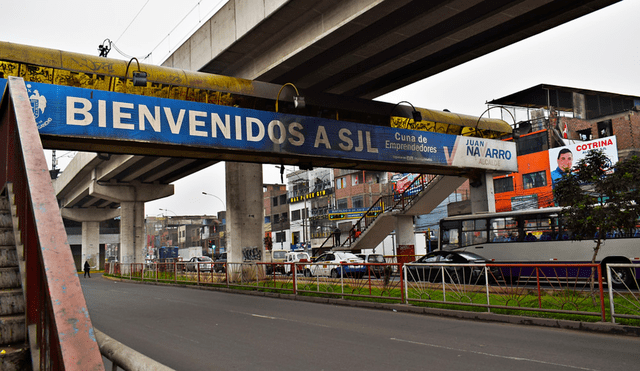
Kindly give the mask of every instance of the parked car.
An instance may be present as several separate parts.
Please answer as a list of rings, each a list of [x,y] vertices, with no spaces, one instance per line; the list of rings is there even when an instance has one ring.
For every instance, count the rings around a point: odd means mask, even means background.
[[[419,264],[438,263],[471,264],[484,264],[490,262],[482,256],[468,252],[433,251],[411,263],[405,264],[406,270],[406,279],[410,281],[419,281],[442,282],[443,276],[443,270],[441,266],[423,265]],[[445,282],[463,283],[467,284],[484,283],[484,268],[480,266],[444,266],[444,276]],[[492,269],[493,277],[497,278],[498,270]]]
[[[359,257],[364,260],[365,263],[370,263],[375,264],[386,263],[384,256],[380,254],[368,253],[364,254],[355,254]],[[385,268],[391,269],[391,266],[377,265],[370,265],[366,271],[365,269],[365,274],[370,274],[376,278],[380,278],[384,274]]]
[[[286,265],[284,267],[286,275],[291,275],[292,267],[292,263],[296,263],[298,262],[303,263],[312,261],[309,254],[305,252],[287,252],[286,254],[285,261]],[[297,273],[303,273],[305,266],[300,264],[296,266]]]
[[[184,265],[186,271],[190,271],[197,272],[198,270],[198,265],[201,272],[211,272],[212,268],[212,264],[213,260],[207,256],[201,256],[199,257],[193,257],[188,261]]]
[[[345,252],[327,252],[317,257],[317,258],[313,264],[306,265],[304,273],[306,277],[317,276],[330,276],[336,278],[341,276],[350,277],[362,277],[366,271],[365,265],[341,265],[343,264],[364,263],[364,260],[351,253]]]
[[[227,253],[222,253],[214,262],[214,271],[217,272],[226,272]]]

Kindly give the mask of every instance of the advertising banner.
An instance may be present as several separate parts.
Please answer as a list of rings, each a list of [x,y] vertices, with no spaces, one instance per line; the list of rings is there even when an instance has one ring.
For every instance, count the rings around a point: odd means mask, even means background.
[[[516,147],[513,142],[449,135],[431,132],[392,128],[319,118],[177,100],[37,83],[27,82],[27,88],[40,134],[80,138],[102,139],[191,146],[223,151],[247,151],[267,153],[271,155],[284,154],[327,158],[437,166],[454,166],[460,168],[478,168],[500,171],[517,171]]]
[[[618,161],[618,155],[616,137],[612,136],[601,138],[594,140],[581,142],[567,146],[549,149],[549,161],[553,186],[568,170],[575,171],[576,165],[581,159],[585,158],[588,152],[592,150],[602,150],[609,160],[611,166],[615,165]]]

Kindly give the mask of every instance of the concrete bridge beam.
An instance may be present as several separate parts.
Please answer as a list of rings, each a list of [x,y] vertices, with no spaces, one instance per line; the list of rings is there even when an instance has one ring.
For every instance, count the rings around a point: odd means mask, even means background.
[[[81,264],[88,260],[92,268],[100,268],[99,255],[99,245],[100,231],[99,226],[101,221],[112,219],[120,215],[120,209],[102,209],[91,207],[93,208],[74,209],[62,208],[61,213],[62,217],[71,220],[82,222],[82,237]]]
[[[477,182],[470,182],[470,190],[471,212],[473,214],[481,212],[495,212],[495,193],[493,183],[493,178],[494,174],[491,172],[484,172]]]
[[[95,197],[105,199],[114,202],[146,202],[170,196],[174,194],[174,186],[171,184],[165,185],[145,184],[134,182],[123,184],[118,183],[108,184],[101,184],[94,179],[89,186],[89,195]]]

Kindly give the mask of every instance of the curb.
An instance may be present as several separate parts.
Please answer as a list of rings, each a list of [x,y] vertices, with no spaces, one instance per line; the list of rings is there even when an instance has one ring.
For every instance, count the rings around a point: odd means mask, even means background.
[[[640,327],[630,326],[605,322],[588,322],[508,315],[485,312],[475,312],[455,310],[449,310],[416,306],[404,304],[396,304],[360,301],[344,299],[302,296],[290,294],[233,289],[209,286],[187,285],[148,281],[139,281],[103,276],[103,278],[115,281],[157,285],[224,292],[234,294],[240,294],[267,297],[271,298],[310,302],[312,303],[336,305],[377,310],[384,310],[421,315],[437,316],[441,317],[468,320],[531,326],[535,326],[618,335],[640,337]]]

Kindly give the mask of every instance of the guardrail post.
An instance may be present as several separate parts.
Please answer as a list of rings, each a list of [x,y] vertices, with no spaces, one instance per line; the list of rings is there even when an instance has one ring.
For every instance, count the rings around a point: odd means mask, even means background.
[[[601,270],[601,266],[599,263],[597,266],[598,281],[601,303],[602,321],[605,322],[606,320],[606,316],[603,289],[603,284]],[[612,317],[613,319],[613,312],[611,312]],[[613,302],[613,300],[610,301]]]
[[[442,281],[443,300],[445,303],[446,301],[446,288],[445,277],[445,273],[444,266],[441,266],[440,269],[441,269]]]
[[[485,275],[486,299],[487,297],[487,308],[489,314],[491,311],[490,293],[489,288],[489,272],[488,268],[485,263],[484,267]]]
[[[406,267],[405,265],[401,263],[401,264],[396,263],[399,268],[400,273],[401,273],[400,277],[401,283],[400,281],[401,287],[401,302],[405,302],[405,304],[408,304],[408,297],[409,297],[407,284],[406,273]]]
[[[365,263],[365,267],[367,268],[368,284],[369,288],[369,295],[372,295],[371,277],[370,264],[371,263]]]
[[[340,266],[341,270],[340,274],[341,290],[341,294],[342,294],[341,298],[344,299],[344,277],[345,273],[344,266],[341,262]]]
[[[295,261],[294,263],[290,263],[292,264],[291,269],[292,269],[293,281],[293,290],[294,296],[297,295],[297,264]]]
[[[540,280],[539,271],[539,267],[535,267],[536,273],[537,289],[538,295],[539,307],[541,310],[542,306],[541,293]]]

